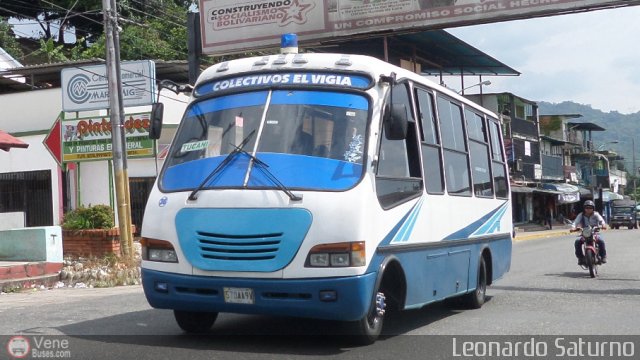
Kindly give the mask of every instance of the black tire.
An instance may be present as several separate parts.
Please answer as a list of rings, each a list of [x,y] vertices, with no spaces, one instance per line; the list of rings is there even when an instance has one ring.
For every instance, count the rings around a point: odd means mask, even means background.
[[[184,311],[174,310],[174,316],[176,321],[181,329],[188,333],[202,333],[208,331],[212,326],[217,319],[218,313],[216,312],[198,312]]]
[[[597,273],[596,265],[596,261],[594,255],[591,251],[587,251],[585,255],[585,263],[588,269],[589,269],[589,273],[591,278],[595,278],[595,277]]]
[[[375,295],[368,312],[363,318],[357,321],[349,323],[350,335],[353,335],[353,342],[358,345],[368,345],[374,343],[380,335],[382,330],[386,310],[385,297],[383,293],[376,290]]]
[[[486,300],[487,276],[487,269],[484,257],[481,255],[480,260],[478,267],[478,273],[476,287],[474,291],[467,294],[463,296],[463,301],[466,306],[471,309],[478,309],[482,307]]]

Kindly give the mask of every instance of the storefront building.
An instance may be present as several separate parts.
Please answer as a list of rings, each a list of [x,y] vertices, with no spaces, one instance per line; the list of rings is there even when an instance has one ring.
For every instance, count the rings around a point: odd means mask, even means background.
[[[21,224],[11,223],[13,227],[22,227],[60,225],[65,212],[76,207],[102,204],[111,205],[115,210],[112,164],[111,160],[93,160],[88,158],[59,162],[53,154],[56,141],[63,145],[65,136],[70,137],[72,132],[78,134],[78,129],[71,130],[66,119],[86,119],[85,123],[95,123],[99,121],[108,121],[107,110],[99,110],[68,113],[62,112],[62,91],[60,85],[60,75],[63,68],[95,65],[96,63],[83,62],[62,64],[30,66],[4,70],[0,93],[0,128],[28,144],[29,148],[25,151],[0,152],[0,224],[3,217],[22,218]],[[161,154],[170,142],[189,98],[184,94],[177,95],[169,90],[161,90],[159,98],[165,109],[165,126],[161,139],[151,145],[154,151],[148,156],[127,160],[133,222],[139,229],[147,196],[163,161]],[[158,80],[167,79],[183,83],[189,78],[186,62],[159,62],[156,71]],[[131,119],[150,110],[150,106],[125,108],[125,120]],[[65,119],[61,124],[61,132],[56,140],[54,124],[61,118]],[[137,129],[143,136],[146,129]],[[25,83],[12,79],[26,79]]]

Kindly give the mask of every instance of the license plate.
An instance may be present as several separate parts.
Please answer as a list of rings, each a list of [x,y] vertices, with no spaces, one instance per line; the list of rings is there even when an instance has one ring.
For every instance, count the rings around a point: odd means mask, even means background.
[[[253,289],[249,288],[232,288],[224,287],[224,300],[226,303],[249,304],[255,304],[255,299]]]

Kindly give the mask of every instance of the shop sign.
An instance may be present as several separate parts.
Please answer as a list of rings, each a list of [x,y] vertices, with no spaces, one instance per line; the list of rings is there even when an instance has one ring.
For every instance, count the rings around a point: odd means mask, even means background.
[[[97,160],[112,160],[112,132],[111,122],[108,117],[92,117],[88,118],[66,119],[62,122],[62,162],[73,162]],[[127,157],[131,158],[152,157],[154,153],[154,141],[149,138],[150,118],[150,113],[139,113],[137,114],[125,115],[124,128]]]

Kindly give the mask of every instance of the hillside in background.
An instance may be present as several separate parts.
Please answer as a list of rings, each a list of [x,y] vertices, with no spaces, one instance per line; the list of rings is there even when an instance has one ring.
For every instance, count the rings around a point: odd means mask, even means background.
[[[607,130],[599,132],[593,132],[594,145],[597,146],[604,144],[604,149],[609,149],[616,152],[625,158],[624,162],[625,168],[630,169],[632,166],[632,137],[635,141],[636,166],[640,166],[640,112],[632,114],[622,114],[616,111],[606,112],[597,109],[593,109],[590,105],[585,105],[567,101],[559,103],[538,102],[539,110],[539,115],[581,114],[583,118],[572,119],[571,122],[587,122],[594,123]],[[618,141],[618,144],[606,144],[613,141]]]

